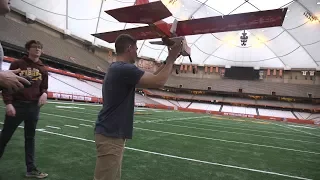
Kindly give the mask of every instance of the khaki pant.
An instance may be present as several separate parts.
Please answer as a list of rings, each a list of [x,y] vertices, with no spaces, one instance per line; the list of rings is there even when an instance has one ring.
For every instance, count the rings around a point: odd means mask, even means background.
[[[121,170],[122,160],[125,144],[125,139],[107,137],[100,134],[96,134],[95,137],[96,146],[97,150],[97,157],[95,170],[94,175],[94,180],[120,180],[121,178]]]

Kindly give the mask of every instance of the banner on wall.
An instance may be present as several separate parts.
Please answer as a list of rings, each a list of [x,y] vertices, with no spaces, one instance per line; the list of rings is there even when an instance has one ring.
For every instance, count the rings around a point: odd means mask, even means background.
[[[255,116],[254,115],[246,114],[237,113],[223,112],[223,115],[228,116],[244,117],[254,118]]]
[[[102,99],[101,98],[85,96],[81,95],[77,95],[61,93],[52,92],[48,92],[48,98],[56,99],[69,100],[84,101],[89,102],[93,102],[98,103],[102,102]]]
[[[136,102],[135,105],[136,106],[141,107],[145,107],[145,103],[140,102]]]

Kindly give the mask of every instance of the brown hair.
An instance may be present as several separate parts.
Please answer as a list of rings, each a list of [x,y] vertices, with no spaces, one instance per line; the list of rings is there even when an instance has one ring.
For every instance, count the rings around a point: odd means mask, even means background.
[[[35,40],[32,40],[28,41],[25,45],[25,47],[28,51],[30,49],[32,44],[35,44],[40,45],[41,49],[43,48],[43,44],[39,41]]]
[[[123,34],[118,36],[115,42],[115,48],[117,55],[119,55],[125,52],[126,48],[130,45],[136,45],[136,43],[137,41],[131,36],[127,34]]]

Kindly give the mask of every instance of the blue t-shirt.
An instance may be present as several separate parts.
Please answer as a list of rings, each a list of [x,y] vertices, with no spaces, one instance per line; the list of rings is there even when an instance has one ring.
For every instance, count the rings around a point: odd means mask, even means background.
[[[143,76],[144,72],[133,64],[122,62],[115,62],[110,65],[107,75],[105,75],[104,80],[102,92],[103,98],[103,106],[98,116],[96,123],[95,129],[95,133],[104,135],[110,137],[115,137],[119,138],[132,139],[133,125],[134,108],[135,90],[136,85],[139,81],[142,76]]]

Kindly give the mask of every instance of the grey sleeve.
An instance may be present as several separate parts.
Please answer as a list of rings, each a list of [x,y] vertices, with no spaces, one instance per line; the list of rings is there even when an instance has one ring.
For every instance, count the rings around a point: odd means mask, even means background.
[[[2,69],[2,64],[4,56],[3,49],[1,43],[0,44],[0,72]]]

